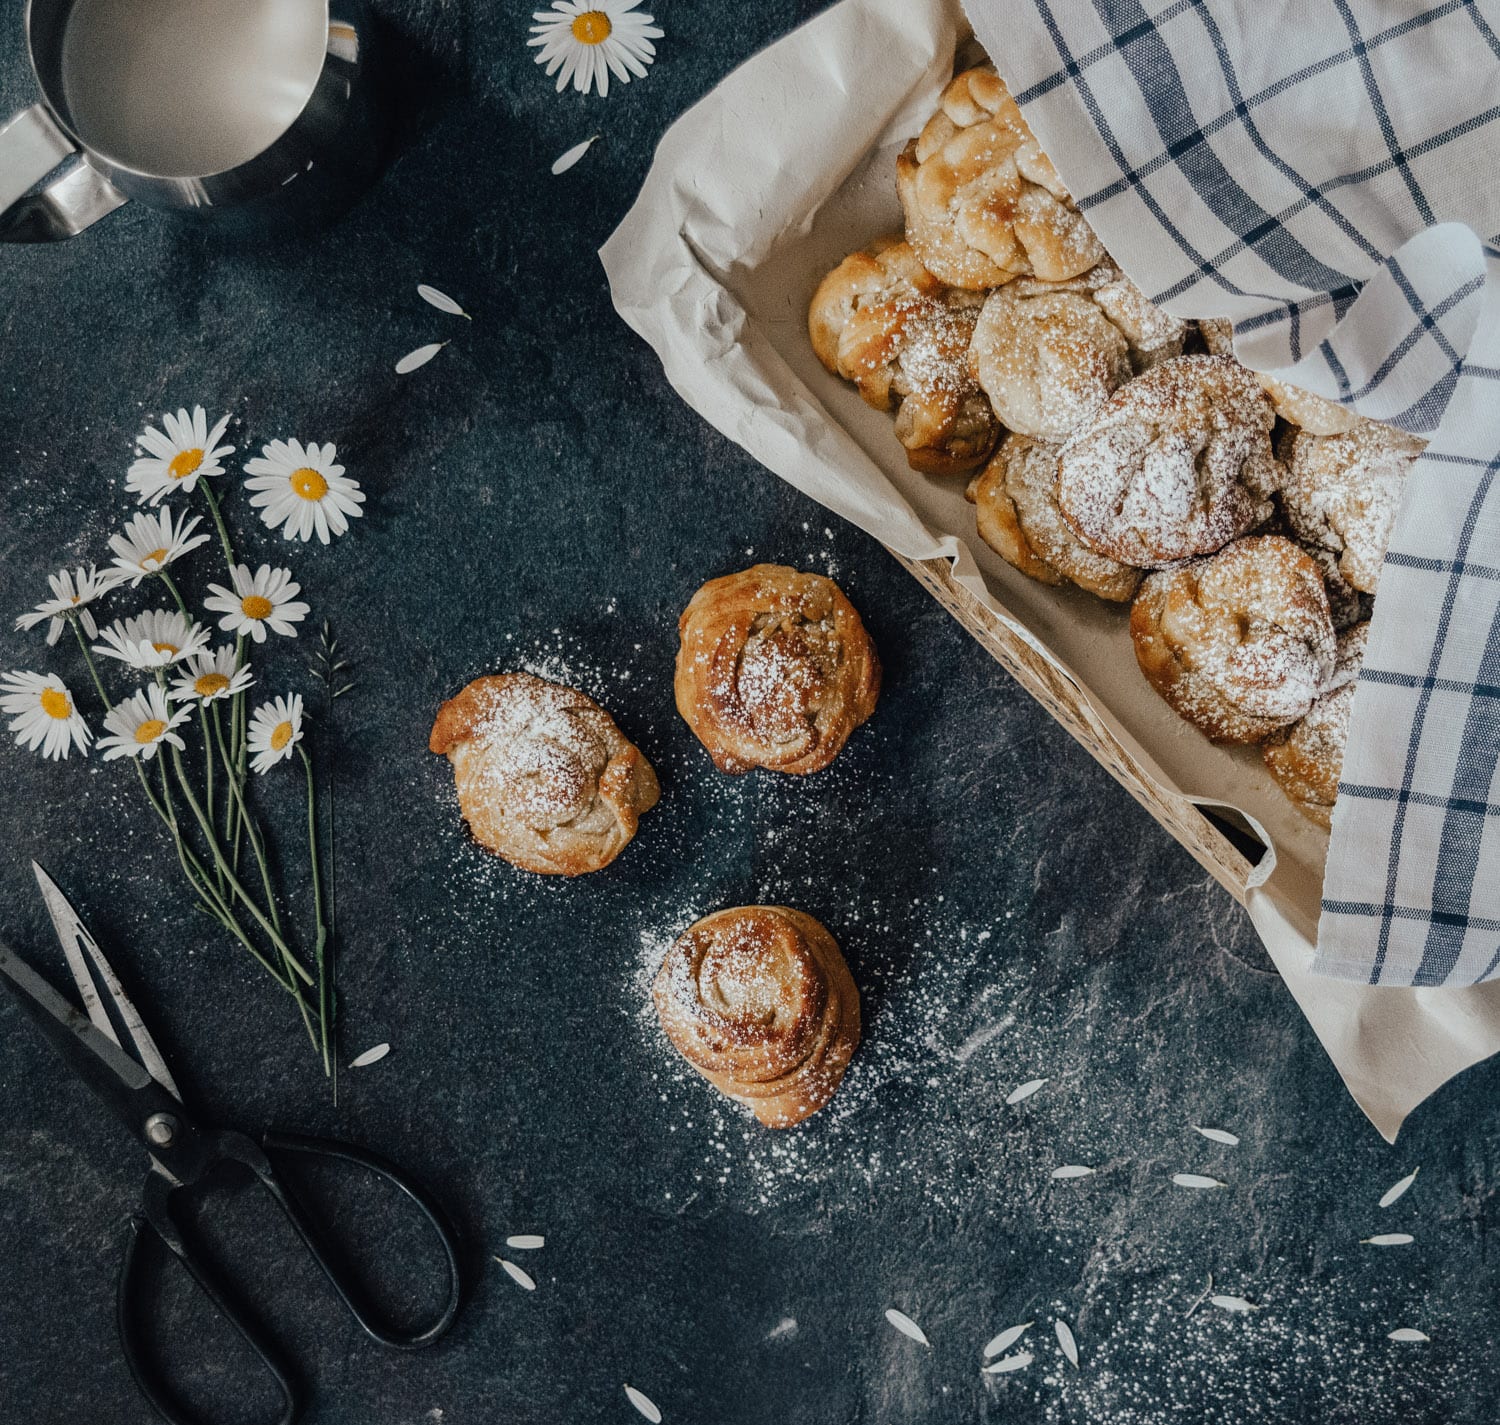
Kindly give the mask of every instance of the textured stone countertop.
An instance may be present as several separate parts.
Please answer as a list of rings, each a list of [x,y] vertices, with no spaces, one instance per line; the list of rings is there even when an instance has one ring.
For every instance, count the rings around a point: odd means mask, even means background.
[[[200,1230],[243,1263],[246,1290],[308,1382],[316,1425],[470,1425],[637,1421],[622,1384],[645,1391],[670,1425],[886,1422],[1479,1422],[1493,1419],[1498,1067],[1479,1066],[1422,1106],[1391,1150],[1358,1113],[1232,901],[877,547],[774,479],[683,407],[611,306],[595,251],[627,208],[665,126],[732,67],[820,7],[812,0],[654,4],[667,35],[650,76],[603,99],[556,95],[525,49],[529,6],[386,0],[400,86],[400,148],[378,189],[331,231],[287,246],[237,249],[132,205],[70,244],[0,250],[0,633],[5,668],[55,668],[82,690],[78,653],[9,630],[54,567],[94,557],[131,507],[121,479],[147,416],[192,402],[233,412],[242,449],[280,435],[332,441],[369,496],[364,519],[332,547],[284,545],[228,494],[249,558],[287,561],[357,664],[358,690],[338,705],[337,816],[343,1060],[387,1040],[389,1057],[343,1075],[336,1107],[298,1024],[260,971],[189,904],[168,845],[121,767],[0,748],[0,932],[58,985],[67,977],[27,869],[36,856],[76,900],[146,1013],[190,1101],[210,1120],[347,1135],[388,1155],[433,1185],[463,1232],[470,1290],[456,1329],[436,1350],[397,1357],[367,1343],[255,1193],[208,1198]],[[113,1282],[142,1155],[0,1001],[1,1418],[110,1425],[148,1419],[115,1345]],[[801,905],[833,929],[861,986],[868,1036],[834,1105],[799,1129],[775,1136],[717,1097],[662,1046],[647,1004],[650,972],[673,934],[713,907],[766,900]],[[805,779],[719,776],[672,707],[676,616],[699,583],[759,558],[832,572],[864,614],[887,667],[881,706],[829,773]],[[462,830],[447,764],[425,750],[435,706],[477,673],[519,666],[551,674],[599,696],[660,769],[665,798],[614,867],[572,883],[531,878],[477,851]],[[156,1333],[183,1395],[227,1422],[270,1418],[265,1383],[177,1271],[158,1282]],[[363,1183],[311,1183],[384,1287],[419,1308],[432,1262],[399,1206]],[[0,97],[15,108],[31,94],[16,10],[0,32]],[[312,623],[263,663],[265,692],[303,686]],[[982,1378],[983,1343],[1027,1320],[1028,1370]],[[296,772],[282,768],[287,879],[305,897]],[[475,320],[447,318],[415,298],[419,281],[454,294]],[[399,355],[444,337],[452,343],[420,373],[394,375]],[[548,176],[552,158],[594,131],[602,140],[566,177]],[[1214,1291],[1253,1301],[1249,1315],[1199,1304],[1211,1273]],[[1222,1177],[1222,1192],[1174,1188],[1182,1169]],[[1382,1212],[1382,1190],[1419,1165],[1416,1187]],[[926,1348],[886,1324],[892,1306],[922,1325]],[[1080,1367],[1063,1361],[1053,1318],[1072,1324]],[[538,1283],[524,1292],[492,1258],[511,1255]],[[1361,1246],[1379,1231],[1411,1231],[1409,1248]],[[1234,1130],[1237,1149],[1204,1140],[1194,1124]],[[1037,1076],[1044,1090],[1009,1108],[1006,1093]],[[1064,1163],[1095,1166],[1092,1178],[1052,1183]],[[509,1251],[516,1233],[545,1234],[542,1251]],[[1425,1346],[1387,1341],[1403,1325],[1429,1333]]]

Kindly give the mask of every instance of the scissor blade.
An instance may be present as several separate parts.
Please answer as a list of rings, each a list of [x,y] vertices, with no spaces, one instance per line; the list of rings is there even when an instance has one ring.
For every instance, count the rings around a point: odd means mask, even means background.
[[[43,868],[33,860],[32,868],[90,1020],[94,1027],[118,1045],[119,1041],[85,960],[85,953],[97,969],[147,1071],[153,1079],[180,1100],[181,1095],[154,1040],[101,950],[64,894]]]

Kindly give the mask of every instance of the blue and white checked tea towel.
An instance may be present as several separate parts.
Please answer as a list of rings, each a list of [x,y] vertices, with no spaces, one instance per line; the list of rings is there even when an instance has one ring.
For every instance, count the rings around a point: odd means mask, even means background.
[[[964,0],[974,27],[1092,225],[1142,288],[1179,315],[1233,317],[1239,355],[1251,365],[1432,439],[1413,471],[1381,581],[1366,662],[1357,692],[1327,866],[1315,972],[1381,985],[1457,986],[1500,977],[1500,242],[1500,0],[1253,0]]]

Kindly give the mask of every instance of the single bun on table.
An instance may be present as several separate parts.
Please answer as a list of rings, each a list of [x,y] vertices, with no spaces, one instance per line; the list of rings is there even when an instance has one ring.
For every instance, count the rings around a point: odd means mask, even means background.
[[[1327,689],[1299,721],[1268,736],[1262,748],[1263,761],[1278,785],[1304,816],[1326,829],[1331,826],[1332,810],[1336,801],[1357,677],[1365,654],[1369,622],[1360,622],[1339,636],[1336,668]]]
[[[1076,207],[992,65],[984,65],[959,74],[943,91],[937,111],[897,159],[897,189],[905,215],[906,235],[924,266],[951,287],[985,290],[1027,274],[1054,281],[1082,274],[1105,258],[1104,249]]]
[[[1175,711],[1217,743],[1254,743],[1305,716],[1328,686],[1335,670],[1336,638],[1320,571],[1311,558],[1291,541],[1277,536],[1254,536],[1237,541],[1215,555],[1152,574],[1144,580],[1132,606],[1130,629],[1139,665],[1150,683]]]
[[[453,767],[460,809],[478,843],[525,871],[572,876],[598,870],[615,859],[636,833],[639,815],[657,804],[660,789],[652,766],[603,709],[582,693],[523,672],[480,677],[440,707],[430,737],[430,751],[448,757]]]
[[[1009,435],[981,474],[970,483],[965,496],[976,506],[976,522],[981,537],[1017,570],[1045,584],[1056,585],[1071,582],[1108,601],[1129,602],[1141,580],[1141,571],[1094,552],[1079,541],[1056,506],[1058,447],[1020,434]]]
[[[1085,545],[1121,563],[1139,567],[1158,567],[1213,552],[1262,523],[1272,512],[1271,494],[1279,482],[1279,465],[1270,446],[1275,414],[1254,376],[1228,357],[1183,356],[1161,362],[1115,392],[1069,439],[1059,454],[1058,504],[1066,520]]]
[[[676,1050],[719,1091],[749,1108],[762,1123],[773,1128],[791,1127],[827,1104],[837,1089],[860,1039],[860,1006],[853,980],[833,935],[812,916],[785,906],[745,906],[721,911],[696,922],[668,950],[651,991],[662,1029]]]
[[[1055,283],[1025,276],[996,290],[985,300],[970,348],[970,364],[975,378],[987,394],[1001,423],[1011,431],[1054,441],[1064,440],[1113,392],[1137,372],[1181,352],[1186,325],[1155,308],[1113,264],[1105,263],[1075,278]]]
[[[677,708],[721,771],[736,774],[760,767],[796,774],[818,772],[833,760],[854,730],[873,714],[882,676],[878,656],[856,610],[832,579],[779,565],[758,564],[741,572],[710,580],[699,589],[681,615],[674,685]]]
[[[1356,589],[1374,595],[1410,469],[1426,444],[1420,439],[1378,422],[1364,420],[1346,433],[1322,437],[1298,431],[1284,446],[1285,472],[1280,489],[1281,507],[1291,528],[1304,540],[1336,552],[1341,576]]]
[[[815,352],[828,371],[854,383],[865,401],[878,410],[896,409],[896,433],[914,470],[933,475],[964,473],[984,462],[999,436],[999,426],[989,403],[969,371],[967,354],[982,300],[975,294],[949,290],[922,266],[907,242],[888,236],[845,258],[820,284],[809,308],[809,332]]]
[[[1270,399],[1277,415],[1311,434],[1330,435],[1342,433],[1359,425],[1363,418],[1351,408],[1275,378],[1258,373],[1254,374]],[[1233,356],[1232,323],[1226,319],[1199,319],[1197,326],[1208,351],[1213,354]]]

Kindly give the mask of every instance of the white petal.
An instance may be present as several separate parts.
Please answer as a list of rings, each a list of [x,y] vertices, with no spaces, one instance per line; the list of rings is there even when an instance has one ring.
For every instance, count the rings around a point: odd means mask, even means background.
[[[1006,1105],[1013,1105],[1024,1101],[1041,1089],[1049,1080],[1045,1078],[1038,1078],[1026,1082],[1011,1091],[1004,1101]]]
[[[418,369],[434,358],[448,342],[440,342],[423,346],[408,353],[395,364],[395,374],[407,374]]]
[[[567,150],[555,160],[551,167],[551,173],[555,176],[562,174],[578,163],[600,136],[596,134],[575,145]]]
[[[1018,1340],[1029,1328],[1032,1323],[1028,1321],[1005,1329],[989,1341],[983,1349],[983,1356],[987,1359],[1000,1355]]]
[[[889,1308],[884,1313],[887,1320],[896,1330],[922,1345],[930,1344],[922,1330],[909,1316],[894,1308]]]
[[[1172,1182],[1179,1187],[1194,1189],[1214,1189],[1227,1187],[1226,1183],[1217,1179],[1203,1175],[1190,1173],[1177,1173],[1172,1176]]]
[[[660,1411],[653,1401],[642,1392],[628,1384],[624,1384],[623,1388],[627,1398],[637,1411],[653,1425],[661,1425],[662,1416]]]
[[[982,1368],[984,1374],[995,1375],[1008,1373],[1023,1369],[1029,1366],[1035,1357],[1029,1352],[1021,1352],[995,1362]]]
[[[1053,1169],[1050,1176],[1055,1180],[1067,1180],[1085,1177],[1095,1173],[1095,1168],[1083,1165],[1066,1165]]]
[[[419,284],[416,290],[422,299],[443,312],[468,319],[469,314],[452,298],[438,289],[426,284]]]
[[[1410,1245],[1415,1239],[1410,1233],[1396,1233],[1378,1234],[1366,1239],[1361,1239],[1361,1244],[1382,1247]]]
[[[1237,1146],[1241,1143],[1238,1136],[1223,1129],[1194,1125],[1195,1131],[1211,1141],[1228,1146]]]
[[[1228,1295],[1212,1295],[1208,1299],[1212,1305],[1224,1310],[1234,1313],[1247,1313],[1260,1309],[1257,1305],[1240,1296]]]
[[[1072,1331],[1068,1324],[1060,1318],[1055,1320],[1054,1327],[1056,1336],[1060,1347],[1064,1355],[1076,1369],[1079,1365],[1079,1356],[1076,1340]]]
[[[1413,1184],[1420,1169],[1414,1169],[1411,1173],[1401,1179],[1385,1192],[1379,1200],[1378,1205],[1381,1209],[1391,1205],[1401,1197]]]
[[[1399,1342],[1426,1342],[1431,1339],[1426,1333],[1414,1328],[1398,1328],[1388,1333],[1388,1339]]]
[[[520,1267],[504,1259],[497,1257],[495,1259],[512,1279],[525,1290],[533,1292],[536,1288],[536,1284],[533,1278]]]
[[[359,1068],[374,1064],[389,1054],[391,1047],[388,1042],[383,1042],[363,1052],[350,1062],[349,1068]]]
[[[506,1240],[507,1247],[517,1250],[538,1250],[545,1246],[545,1239],[542,1235],[526,1234],[509,1236]]]

